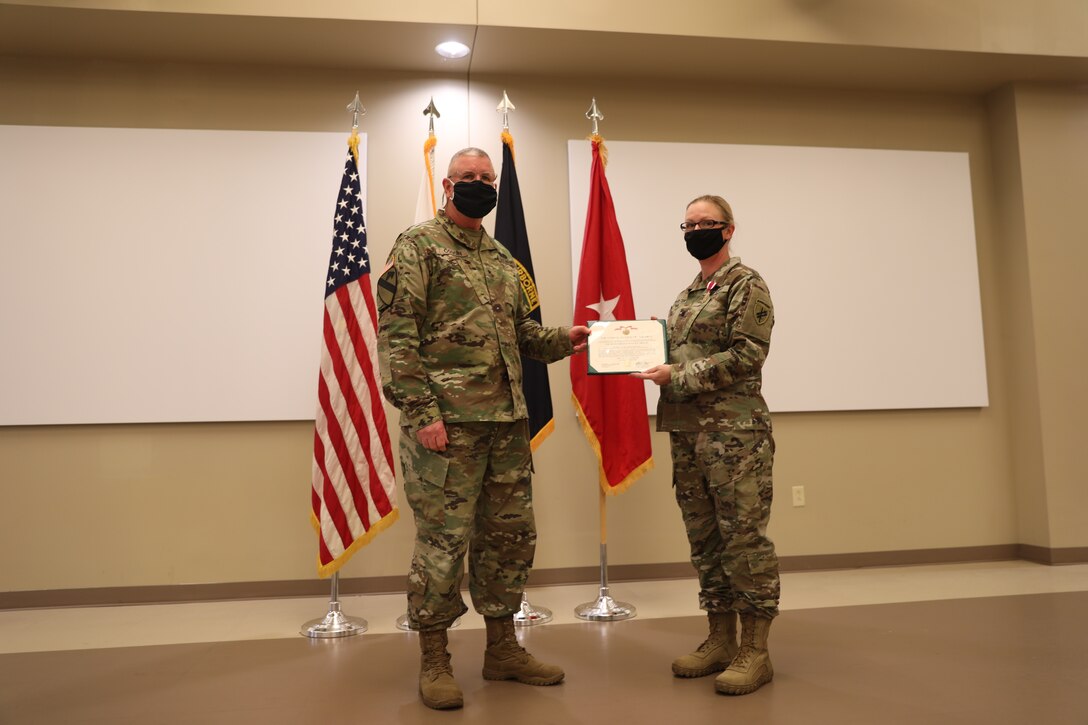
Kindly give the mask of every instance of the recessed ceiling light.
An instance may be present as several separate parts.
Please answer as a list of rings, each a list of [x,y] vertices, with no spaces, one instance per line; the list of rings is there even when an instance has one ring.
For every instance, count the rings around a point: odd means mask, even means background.
[[[444,58],[451,59],[463,58],[469,54],[470,48],[466,45],[460,42],[454,41],[447,41],[439,44],[435,47],[435,51]]]

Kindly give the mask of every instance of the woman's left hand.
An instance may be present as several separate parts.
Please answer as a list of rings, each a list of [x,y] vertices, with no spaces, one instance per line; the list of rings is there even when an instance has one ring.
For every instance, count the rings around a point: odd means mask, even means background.
[[[649,380],[661,387],[666,384],[671,380],[671,374],[672,366],[668,364],[661,364],[645,370],[647,371],[630,373],[634,377],[645,380]]]

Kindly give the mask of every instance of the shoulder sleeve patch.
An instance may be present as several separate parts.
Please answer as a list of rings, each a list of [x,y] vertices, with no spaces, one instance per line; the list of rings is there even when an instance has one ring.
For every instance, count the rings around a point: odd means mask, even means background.
[[[769,343],[774,320],[773,309],[770,298],[766,291],[758,287],[754,287],[742,318],[740,328],[741,332],[761,341]]]
[[[529,314],[533,312],[540,306],[537,289],[534,280],[522,263],[515,259],[514,262],[516,264],[518,277],[527,305]]]
[[[396,265],[391,261],[379,278],[377,284],[377,305],[379,313],[384,312],[392,303],[396,295],[398,284],[398,273]]]

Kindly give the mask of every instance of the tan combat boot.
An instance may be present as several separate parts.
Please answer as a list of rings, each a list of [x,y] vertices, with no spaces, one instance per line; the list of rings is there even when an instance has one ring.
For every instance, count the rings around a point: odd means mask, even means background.
[[[504,617],[485,617],[487,647],[484,654],[483,677],[489,680],[506,680],[513,679],[519,682],[532,685],[555,685],[564,679],[564,671],[557,666],[544,664],[538,661],[518,644],[514,630],[514,624],[512,614]]]
[[[708,612],[709,636],[694,652],[682,656],[673,661],[672,670],[675,676],[689,678],[700,677],[724,670],[736,655],[738,650],[737,640],[736,613],[730,610],[729,612]]]
[[[774,674],[767,647],[767,641],[771,619],[743,613],[740,618],[741,626],[741,642],[739,650],[729,667],[715,679],[715,689],[722,694],[741,695],[751,693],[772,679]]]
[[[447,650],[448,639],[446,629],[437,631],[421,631],[419,635],[421,651],[421,667],[419,679],[419,690],[422,701],[427,706],[434,709],[451,709],[463,707],[463,694],[453,677],[449,654]]]

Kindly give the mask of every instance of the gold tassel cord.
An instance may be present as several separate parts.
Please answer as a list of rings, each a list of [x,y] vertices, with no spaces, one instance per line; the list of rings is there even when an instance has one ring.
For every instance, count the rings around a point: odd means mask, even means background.
[[[594,143],[598,144],[599,155],[603,166],[607,166],[608,160],[608,151],[604,143],[603,137],[598,134],[592,134],[586,138]]]
[[[515,159],[514,141],[512,136],[508,130],[503,130],[501,134],[501,141],[509,147],[512,159]]]
[[[424,161],[427,172],[432,214],[437,214],[437,209],[434,188],[434,169],[433,156],[437,141],[436,137],[433,133],[428,136],[423,146]]]
[[[360,138],[357,131],[357,127],[353,129],[347,143],[352,153],[353,158],[357,168],[359,163],[359,150]]]

